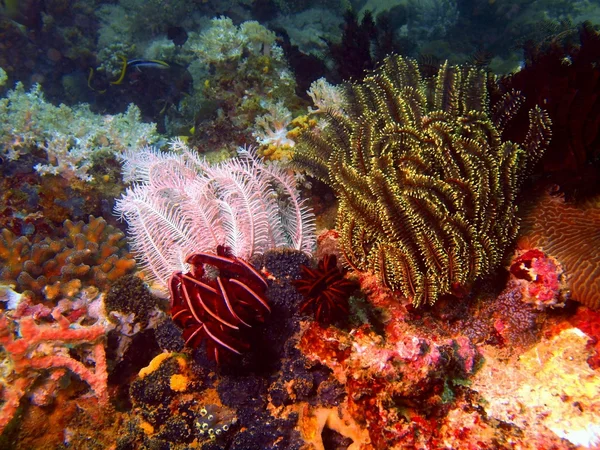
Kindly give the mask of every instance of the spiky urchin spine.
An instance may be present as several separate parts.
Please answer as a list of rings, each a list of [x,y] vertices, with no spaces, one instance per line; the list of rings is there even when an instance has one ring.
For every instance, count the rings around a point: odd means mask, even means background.
[[[505,107],[494,110],[493,121],[489,112],[485,73],[479,69],[455,67],[444,64],[435,77],[426,79],[420,75],[417,61],[391,55],[380,68],[361,83],[346,86],[347,107],[343,111],[326,112],[327,127],[304,134],[297,148],[295,164],[333,186],[339,201],[337,222],[341,248],[348,264],[360,270],[374,270],[385,284],[412,299],[414,304],[432,303],[455,286],[467,284],[498,265],[505,250],[516,236],[518,229],[515,198],[524,175],[532,164],[539,159],[550,138],[550,121],[546,113],[537,107],[530,112],[530,130],[523,144],[501,141],[500,131],[522,102],[518,92],[511,92],[504,101]]]

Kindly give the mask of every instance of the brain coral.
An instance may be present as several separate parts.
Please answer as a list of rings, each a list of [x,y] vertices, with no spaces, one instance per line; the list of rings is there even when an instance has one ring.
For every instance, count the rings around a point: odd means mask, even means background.
[[[600,308],[600,198],[596,198],[579,207],[564,201],[562,197],[545,194],[541,199],[528,209],[525,215],[523,227],[524,236],[520,240],[520,245],[527,248],[534,247],[540,248],[557,259],[564,266],[567,276],[567,282],[572,298],[594,309]]]

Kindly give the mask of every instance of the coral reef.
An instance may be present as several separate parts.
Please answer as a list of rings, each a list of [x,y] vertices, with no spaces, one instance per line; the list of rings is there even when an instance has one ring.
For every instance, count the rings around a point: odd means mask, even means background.
[[[556,259],[548,256],[541,251],[536,249],[522,251],[518,251],[510,264],[509,270],[513,278],[521,285],[523,294],[523,301],[534,304],[541,309],[548,307],[563,307],[568,297],[568,290],[566,284],[566,277],[563,269]]]
[[[569,16],[600,19],[600,8],[587,0],[423,0],[338,0],[291,2],[280,0],[123,0],[91,2],[83,0],[5,0],[0,7],[0,102],[0,449],[220,450],[565,449],[600,447],[600,321],[598,181],[598,68],[600,40],[596,25],[571,26]],[[521,68],[521,73],[498,79],[487,69],[491,67]],[[561,196],[538,194],[554,182]],[[130,240],[116,227],[113,207]]]
[[[48,405],[61,386],[61,380],[68,373],[72,373],[89,385],[99,402],[105,406],[108,402],[106,355],[103,342],[107,328],[101,321],[88,325],[80,323],[87,317],[88,311],[74,310],[70,302],[64,301],[52,309],[35,306],[24,299],[13,313],[4,312],[0,314],[0,343],[2,347],[2,372],[0,381],[3,404],[0,409],[0,432],[2,432],[14,416],[23,397],[27,395],[35,405]],[[39,382],[45,374],[47,378]]]
[[[282,102],[277,103],[265,103],[264,106],[267,110],[266,114],[258,116],[255,121],[256,130],[253,134],[259,144],[265,147],[273,146],[280,147],[293,147],[295,142],[287,137],[288,132],[287,127],[292,123],[292,113],[284,106]]]
[[[131,272],[135,265],[135,261],[127,251],[125,237],[123,233],[106,222],[103,218],[90,216],[87,223],[80,221],[75,223],[69,220],[65,221],[62,228],[57,231],[55,236],[42,238],[34,236],[31,239],[25,236],[16,237],[9,229],[3,229],[0,239],[0,260],[2,264],[0,279],[15,285],[17,292],[27,292],[35,297],[50,300],[62,298],[74,298],[83,287],[93,286],[102,291],[107,290],[111,283]]]
[[[240,327],[252,328],[252,324],[264,321],[264,316],[272,311],[264,298],[267,284],[263,277],[248,263],[231,255],[223,246],[217,246],[217,254],[197,253],[190,255],[185,261],[192,267],[189,273],[176,272],[170,279],[169,288],[171,299],[171,312],[173,320],[182,326],[186,345],[197,347],[202,341],[206,342],[206,353],[220,363],[220,350],[228,350],[239,355],[241,350],[250,346],[240,335]]]
[[[590,353],[586,348],[589,337],[577,328],[569,328],[550,338],[544,340],[520,356],[517,363],[506,362],[491,353],[484,353],[485,363],[473,379],[472,389],[478,392],[483,398],[482,406],[487,414],[508,424],[516,424],[529,435],[535,435],[539,446],[546,440],[546,445],[552,444],[558,445],[556,437],[564,438],[574,445],[589,448],[597,446],[600,441],[600,426],[597,415],[600,380],[594,370],[589,367],[586,361]]]
[[[41,174],[59,175],[68,179],[78,178],[85,181],[92,180],[91,170],[95,159],[104,154],[118,154],[126,150],[152,143],[158,138],[154,125],[142,123],[139,109],[131,104],[126,112],[112,116],[104,116],[93,114],[85,103],[74,108],[63,105],[57,107],[45,100],[39,84],[34,86],[31,91],[25,92],[23,85],[19,82],[13,90],[9,91],[5,98],[0,99],[0,157],[15,160],[37,149],[44,149],[47,161],[38,163],[35,167],[36,171]]]
[[[144,326],[147,325],[150,318],[155,310],[160,304],[160,299],[153,295],[145,284],[139,277],[132,275],[125,275],[114,282],[105,296],[104,303],[108,313],[115,311],[126,315],[133,314],[135,321]]]
[[[285,106],[291,106],[296,102],[294,77],[289,69],[282,50],[276,42],[275,34],[255,21],[248,21],[236,26],[230,18],[220,17],[213,19],[210,26],[197,37],[191,36],[188,46],[197,57],[199,65],[206,70],[201,73],[193,71],[196,86],[202,86],[203,103],[212,105],[213,113],[209,120],[197,120],[195,132],[191,142],[201,148],[234,148],[248,143],[256,118],[266,112],[262,102],[280,102]]]
[[[570,298],[580,302],[591,308],[596,309],[600,308],[600,232],[600,217],[599,198],[591,199],[583,205],[576,205],[565,201],[562,195],[553,195],[546,193],[525,208],[523,232],[518,245],[525,249],[539,248],[560,262],[566,273],[566,282],[570,292]]]
[[[394,325],[389,327],[385,337],[378,335],[367,325],[348,333],[332,327],[325,329],[314,323],[304,330],[299,345],[302,352],[311,360],[323,364],[332,370],[334,376],[346,389],[346,402],[343,407],[358,425],[359,429],[368,430],[370,441],[375,449],[394,448],[409,441],[409,435],[415,440],[412,444],[418,446],[431,439],[431,431],[426,431],[419,437],[419,433],[411,432],[411,423],[427,422],[427,417],[441,417],[447,404],[451,403],[460,388],[461,381],[474,372],[479,358],[478,352],[471,342],[464,337],[437,341],[435,337],[417,332],[396,316]],[[403,414],[407,421],[401,419]]]
[[[590,352],[587,362],[590,368],[596,370],[600,368],[600,312],[591,310],[585,307],[580,307],[573,316],[569,317],[568,322],[590,337],[585,349]]]
[[[136,339],[143,340],[145,332],[154,330],[160,322],[166,320],[166,314],[161,310],[166,308],[166,302],[151,293],[147,286],[137,275],[125,275],[114,282],[104,297],[104,307],[112,329],[108,337],[109,359],[116,364],[132,359],[128,352]],[[138,357],[144,354],[133,349]],[[111,369],[119,370],[111,365]],[[147,345],[145,350],[150,350]]]
[[[148,147],[128,155],[124,166],[125,178],[137,181],[116,203],[115,212],[128,222],[132,248],[137,255],[151,280],[164,288],[173,272],[187,272],[186,257],[193,252],[215,251],[218,245],[226,245],[236,257],[247,260],[253,255],[277,247],[288,247],[310,252],[315,242],[313,215],[299,195],[294,175],[275,165],[267,165],[256,157],[253,151],[240,149],[239,157],[214,166],[195,156],[183,143],[173,143],[183,149],[183,154],[161,153]]]
[[[529,131],[521,147],[515,143],[501,140],[499,134],[514,112],[517,92],[506,98],[508,106],[488,111],[484,72],[473,68],[465,69],[443,65],[435,77],[423,79],[414,60],[389,56],[378,70],[361,83],[346,86],[347,116],[333,111],[326,112],[327,126],[303,134],[294,155],[295,164],[332,186],[339,200],[337,223],[341,248],[347,263],[358,270],[373,270],[383,282],[412,300],[415,305],[432,304],[442,295],[467,284],[498,266],[506,248],[512,243],[518,230],[515,199],[524,176],[542,154],[550,136],[548,117],[538,106],[530,110]]]
[[[235,411],[218,403],[218,398],[213,391],[201,390],[199,381],[195,377],[185,356],[180,354],[161,353],[152,360],[148,366],[142,369],[130,387],[130,395],[136,411],[129,419],[129,432],[118,439],[116,449],[159,448],[182,448],[175,445],[192,444],[205,446],[209,442],[218,440],[221,445],[231,440],[235,433],[237,420]]]

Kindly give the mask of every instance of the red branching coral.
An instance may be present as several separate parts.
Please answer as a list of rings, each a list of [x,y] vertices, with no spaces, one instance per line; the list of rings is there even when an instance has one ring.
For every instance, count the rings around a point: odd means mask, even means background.
[[[263,277],[249,264],[243,260],[229,254],[224,246],[218,246],[217,255],[206,253],[198,253],[188,256],[186,262],[192,266],[188,273],[175,272],[168,283],[171,297],[171,312],[173,320],[182,326],[184,339],[187,345],[195,347],[205,340],[208,355],[219,362],[220,350],[225,349],[238,355],[249,345],[240,338],[240,326],[251,327],[252,323],[263,321],[266,313],[270,313],[270,308],[263,296],[268,286]]]
[[[0,279],[15,285],[17,292],[29,291],[34,297],[52,300],[61,297],[75,298],[83,285],[94,286],[101,290],[105,290],[118,278],[131,272],[135,265],[135,261],[126,249],[126,241],[123,233],[110,225],[102,218],[90,216],[89,223],[66,221],[55,238],[47,237],[43,239],[29,238],[25,236],[17,237],[9,229],[3,229],[0,234]]]
[[[51,310],[31,305],[25,300],[14,313],[0,313],[0,344],[3,349],[0,360],[1,365],[5,368],[0,381],[0,399],[4,401],[0,409],[0,433],[6,427],[18,409],[22,397],[28,393],[34,403],[47,404],[47,398],[56,394],[62,377],[68,371],[75,374],[90,386],[101,405],[106,405],[108,401],[107,380],[108,376],[104,343],[104,337],[107,330],[103,324],[82,325],[64,315],[69,306],[59,305]],[[42,315],[46,322],[36,321],[35,315]]]
[[[312,269],[306,266],[301,266],[301,279],[292,282],[295,287],[305,298],[300,307],[300,312],[310,311],[314,313],[316,320],[321,323],[331,323],[334,319],[346,316],[349,312],[348,299],[351,293],[358,288],[358,284],[345,278],[343,273],[337,266],[337,259],[335,255],[326,255],[319,261],[317,269]]]

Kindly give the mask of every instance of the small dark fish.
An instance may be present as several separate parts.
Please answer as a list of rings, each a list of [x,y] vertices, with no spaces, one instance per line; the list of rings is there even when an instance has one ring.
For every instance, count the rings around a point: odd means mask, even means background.
[[[167,31],[167,37],[177,46],[181,46],[188,40],[188,35],[186,31],[183,27],[179,26],[170,26]]]
[[[159,60],[137,59],[131,59],[126,62],[127,68],[142,68],[146,67],[147,68],[167,69],[171,66],[169,64],[163,61]]]
[[[120,56],[123,62],[121,73],[118,79],[115,81],[110,82],[110,84],[117,85],[121,84],[125,78],[128,69],[135,68],[139,70],[143,68],[162,69],[169,69],[170,65],[163,61],[158,60],[140,59],[135,59],[127,60],[124,56]]]

